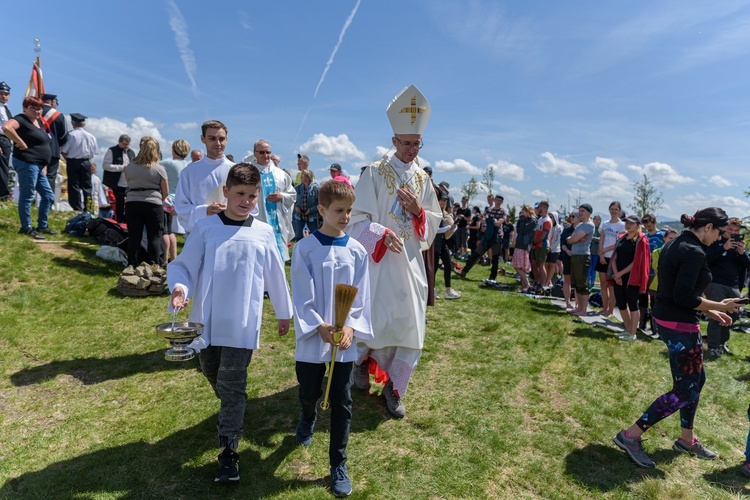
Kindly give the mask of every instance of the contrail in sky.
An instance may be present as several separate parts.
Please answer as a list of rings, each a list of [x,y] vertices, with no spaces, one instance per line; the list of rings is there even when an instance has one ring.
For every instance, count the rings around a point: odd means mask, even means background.
[[[314,98],[317,97],[317,94],[325,78],[328,71],[334,60],[334,58],[343,40],[344,36],[356,13],[360,4],[361,0],[357,0],[357,2],[354,8],[346,20],[342,29],[340,33],[338,41],[332,52],[324,70],[315,90],[314,94]]]
[[[197,85],[194,76],[197,69],[195,58],[193,52],[190,48],[190,42],[187,23],[184,18],[174,0],[167,0],[167,5],[169,13],[169,23],[175,37],[175,41],[180,53],[187,75],[191,81],[193,93],[197,96],[198,92]]]

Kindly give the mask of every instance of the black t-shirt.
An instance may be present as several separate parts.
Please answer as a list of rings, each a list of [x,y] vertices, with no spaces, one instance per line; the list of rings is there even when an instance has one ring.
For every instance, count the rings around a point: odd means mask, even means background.
[[[462,216],[469,217],[470,219],[471,215],[471,211],[468,207],[466,208],[459,208],[457,211],[457,215]],[[465,227],[467,226],[469,222],[461,217],[457,217],[457,223],[458,227]]]
[[[26,144],[28,148],[25,150],[15,147],[13,150],[13,157],[25,162],[46,167],[49,163],[52,155],[51,146],[51,140],[44,128],[40,120],[36,120],[39,127],[36,127],[26,115],[22,113],[12,117],[19,123],[19,127],[16,132],[19,136]]]
[[[617,245],[615,250],[616,254],[616,259],[617,269],[622,270],[634,261],[636,249],[636,243],[626,235],[618,240]]]

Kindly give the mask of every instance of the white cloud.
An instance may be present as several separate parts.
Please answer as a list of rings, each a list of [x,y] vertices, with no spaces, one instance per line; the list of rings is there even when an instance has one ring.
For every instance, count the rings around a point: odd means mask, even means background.
[[[536,196],[534,197],[545,198],[543,199],[549,198],[550,195],[544,191],[537,189],[535,189],[531,191],[531,195]]]
[[[130,125],[115,119],[105,117],[100,118],[88,118],[86,124],[86,130],[96,137],[101,149],[105,149],[116,144],[120,135],[125,134],[129,135],[132,141],[131,148],[137,151],[140,139],[144,136],[150,136],[157,140],[160,144],[163,151],[168,144],[162,136],[157,124],[143,117],[138,117],[134,118]]]
[[[615,170],[605,170],[601,172],[598,178],[600,182],[604,184],[615,185],[623,185],[630,186],[630,180],[623,174]]]
[[[612,159],[608,158],[596,157],[594,161],[594,165],[599,168],[606,170],[613,170],[617,169],[617,163]]]
[[[493,167],[497,177],[517,181],[523,181],[525,172],[523,168],[517,165],[502,160],[497,162],[488,164],[487,167]]]
[[[654,186],[661,188],[672,188],[680,184],[690,184],[696,182],[692,178],[684,176],[678,173],[673,167],[668,164],[659,162],[651,162],[642,167],[631,165],[628,168],[639,174],[639,176],[646,175]]]
[[[319,154],[323,156],[328,160],[342,161],[353,160],[365,160],[365,155],[351,142],[346,134],[341,134],[338,136],[327,136],[321,133],[316,133],[308,141],[301,145],[299,149],[301,153],[309,155],[314,154]]]
[[[544,174],[552,175],[556,175],[564,177],[584,178],[584,174],[588,172],[588,170],[585,166],[574,163],[564,159],[555,157],[551,152],[546,152],[541,155],[543,162],[536,167]]]
[[[716,194],[693,193],[680,198],[675,204],[680,213],[693,214],[697,210],[712,206],[722,207],[730,216],[738,216],[746,214],[750,209],[750,202],[735,197]]]
[[[728,187],[733,185],[733,183],[719,175],[713,175],[708,181],[713,184],[719,187]]]
[[[504,185],[502,184],[498,184],[495,192],[501,194],[504,198],[510,195],[521,196],[521,192],[517,189],[510,186]]]
[[[172,30],[174,32],[175,42],[178,48],[186,72],[191,82],[193,92],[197,95],[197,85],[195,79],[195,75],[197,68],[195,57],[193,52],[190,48],[190,40],[186,21],[174,0],[167,0],[167,5],[169,13],[169,23]]]
[[[464,173],[472,175],[481,175],[483,171],[482,170],[463,159],[456,159],[453,161],[445,161],[439,160],[435,162],[434,170],[435,170],[434,174],[437,175],[445,173]]]
[[[180,122],[174,124],[174,127],[181,130],[188,130],[195,129],[199,127],[199,124],[196,122]]]
[[[379,160],[389,152],[391,148],[387,148],[382,146],[376,146],[375,152],[372,158],[373,160],[374,161]]]

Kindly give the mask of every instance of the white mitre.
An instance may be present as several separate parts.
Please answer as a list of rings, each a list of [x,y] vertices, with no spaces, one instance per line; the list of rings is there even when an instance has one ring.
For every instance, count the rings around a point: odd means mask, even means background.
[[[422,135],[429,119],[431,114],[431,109],[424,95],[412,84],[411,86],[402,90],[394,99],[387,108],[387,114],[393,130],[394,134],[417,134]]]

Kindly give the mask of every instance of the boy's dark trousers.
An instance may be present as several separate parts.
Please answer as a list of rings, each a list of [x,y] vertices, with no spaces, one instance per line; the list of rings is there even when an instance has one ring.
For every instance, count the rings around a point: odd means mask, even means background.
[[[352,413],[351,384],[350,379],[353,363],[335,362],[329,397],[331,416],[330,443],[329,448],[330,466],[335,467],[346,461],[346,447],[348,442]],[[299,384],[299,399],[301,404],[303,417],[308,422],[312,422],[316,419],[318,403],[324,392],[324,383],[326,367],[325,363],[309,363],[297,361],[296,366],[297,377]]]
[[[221,403],[220,408],[217,427],[220,447],[228,446],[233,449],[237,449],[239,441],[242,435],[244,414],[247,400],[246,388],[247,382],[247,370],[254,350],[248,349],[217,346],[210,345],[200,351],[199,356],[201,370],[208,380]]]

